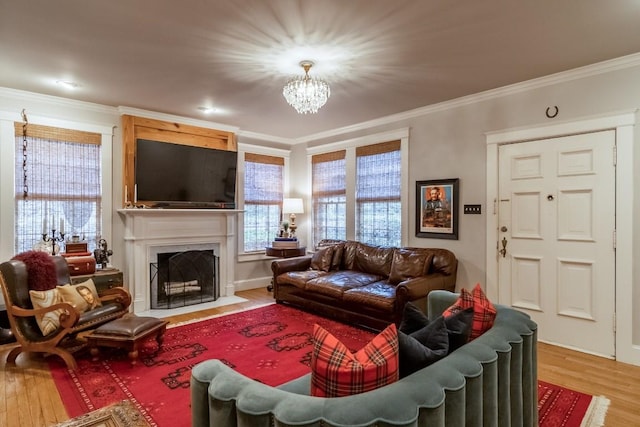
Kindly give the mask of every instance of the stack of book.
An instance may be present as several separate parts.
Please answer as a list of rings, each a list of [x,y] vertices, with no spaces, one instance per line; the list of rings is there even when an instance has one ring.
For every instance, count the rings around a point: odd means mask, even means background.
[[[276,237],[274,241],[272,242],[272,246],[273,248],[282,249],[294,249],[299,247],[298,240],[296,237]]]

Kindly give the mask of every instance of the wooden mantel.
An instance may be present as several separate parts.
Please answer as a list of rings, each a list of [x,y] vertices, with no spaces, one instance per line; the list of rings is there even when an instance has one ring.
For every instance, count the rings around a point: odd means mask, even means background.
[[[231,151],[237,151],[237,143],[233,132],[218,130],[207,128],[128,115],[122,115],[123,141],[123,200],[134,200],[135,174],[135,163],[136,143],[137,139],[143,139],[215,149]]]

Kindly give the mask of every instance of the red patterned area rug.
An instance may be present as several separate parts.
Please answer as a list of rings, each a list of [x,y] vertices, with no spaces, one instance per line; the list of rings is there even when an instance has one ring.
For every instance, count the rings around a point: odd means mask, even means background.
[[[603,426],[606,412],[610,403],[608,399],[602,396],[594,396],[561,387],[541,381],[538,381],[538,400],[539,422],[539,427],[599,427]]]
[[[100,349],[100,361],[92,362],[89,354],[77,356],[78,370],[70,371],[58,358],[52,357],[49,363],[53,377],[69,416],[74,417],[125,399],[134,403],[151,426],[190,426],[189,385],[191,368],[201,361],[216,358],[249,377],[270,385],[278,385],[309,372],[313,324],[317,323],[330,331],[354,351],[360,349],[373,337],[372,333],[282,305],[273,304],[257,309],[230,314],[167,329],[162,347],[158,349],[153,339],[140,352],[138,363],[132,367],[125,350]]]
[[[272,386],[281,384],[309,372],[311,352],[311,335],[315,322],[330,331],[354,351],[363,347],[374,335],[370,332],[285,306],[273,304],[261,308],[212,318],[167,329],[162,347],[158,349],[153,339],[141,350],[137,365],[132,366],[124,350],[101,349],[100,361],[92,362],[88,354],[77,357],[78,369],[72,372],[57,358],[53,357],[49,362],[54,380],[70,417],[78,417],[127,399],[134,405],[150,426],[190,426],[189,387],[191,367],[204,360],[217,358],[247,376]],[[595,427],[600,425],[596,409],[596,398],[549,384],[539,382],[540,427]],[[594,423],[580,424],[589,418]]]

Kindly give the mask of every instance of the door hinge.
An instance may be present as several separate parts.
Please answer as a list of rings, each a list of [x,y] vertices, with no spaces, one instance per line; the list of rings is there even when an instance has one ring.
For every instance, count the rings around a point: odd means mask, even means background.
[[[615,229],[613,232],[613,249],[615,250],[617,247],[617,234]]]

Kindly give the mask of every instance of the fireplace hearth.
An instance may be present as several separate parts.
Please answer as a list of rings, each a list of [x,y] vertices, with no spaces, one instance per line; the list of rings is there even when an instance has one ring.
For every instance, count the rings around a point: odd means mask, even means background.
[[[209,302],[217,300],[220,294],[219,289],[219,259],[212,250],[190,250],[181,252],[157,253],[157,262],[150,264],[151,309],[168,309]]]
[[[234,277],[236,249],[236,221],[239,211],[230,210],[180,209],[118,209],[125,223],[125,251],[126,263],[124,267],[125,281],[133,297],[133,312],[153,315],[151,288],[150,264],[158,262],[157,253],[175,253],[193,250],[213,250],[214,255],[219,256],[218,283],[218,296],[223,297],[233,296],[235,292]],[[177,307],[176,310],[183,312],[197,311],[200,303],[183,307]]]

